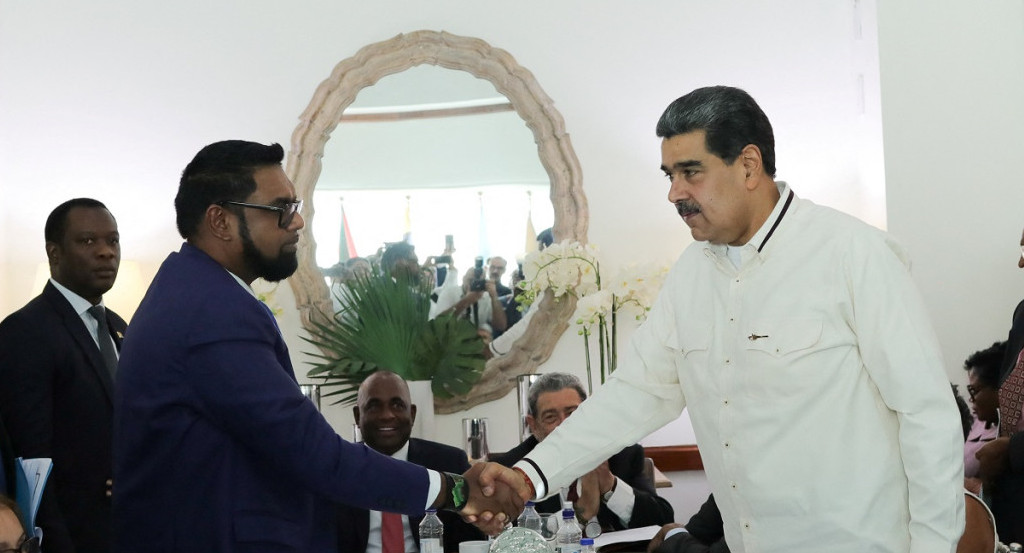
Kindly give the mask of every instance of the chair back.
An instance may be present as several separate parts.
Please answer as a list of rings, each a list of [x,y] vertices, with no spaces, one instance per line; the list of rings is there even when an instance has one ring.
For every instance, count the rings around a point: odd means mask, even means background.
[[[976,495],[965,490],[965,506],[966,522],[964,532],[957,546],[956,553],[995,553],[998,542],[998,538],[993,514],[986,504]]]

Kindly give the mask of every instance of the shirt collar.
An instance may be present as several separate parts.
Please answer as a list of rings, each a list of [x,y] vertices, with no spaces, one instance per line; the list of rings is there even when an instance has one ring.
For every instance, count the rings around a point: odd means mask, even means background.
[[[225,271],[241,286],[251,295],[258,300],[258,296],[256,294],[249,285],[245,283],[242,279],[230,271],[225,268]]]
[[[730,248],[734,248],[739,250],[752,249],[756,251],[759,247],[766,239],[779,220],[783,215],[784,210],[788,204],[787,200],[791,191],[788,185],[785,181],[774,181],[779,193],[779,198],[769,216],[758,230],[747,243],[741,246],[729,246],[726,244],[708,244],[708,248],[720,256],[725,256]]]
[[[93,307],[93,304],[84,298],[57,282],[51,277],[49,281],[67,300],[78,315],[81,316],[87,313],[89,308]],[[101,301],[97,305],[104,305],[101,297]]]
[[[390,456],[394,459],[404,461],[408,461],[408,457],[409,441],[407,440],[403,446],[397,451]]]

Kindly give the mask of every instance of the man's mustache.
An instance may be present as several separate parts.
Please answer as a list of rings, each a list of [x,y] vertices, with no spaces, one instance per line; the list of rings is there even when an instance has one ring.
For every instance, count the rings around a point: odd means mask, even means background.
[[[700,212],[700,207],[697,203],[683,200],[675,202],[676,210],[681,217],[684,217],[695,214]]]

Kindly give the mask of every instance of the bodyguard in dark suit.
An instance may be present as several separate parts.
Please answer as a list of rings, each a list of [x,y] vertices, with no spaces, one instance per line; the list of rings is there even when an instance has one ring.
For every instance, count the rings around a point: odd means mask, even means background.
[[[644,454],[642,446],[634,444],[613,455],[608,461],[581,478],[583,489],[578,492],[580,497],[574,501],[577,513],[587,517],[589,511],[597,504],[597,517],[603,529],[612,530],[667,524],[673,521],[674,513],[670,504],[658,495],[647,477],[643,476]],[[542,440],[568,417],[587,397],[580,380],[573,375],[562,373],[547,373],[540,376],[529,389],[527,422],[533,434],[517,447],[503,454],[490,456],[490,460],[506,466],[512,466],[528,454]],[[560,496],[556,494],[537,504],[538,513],[552,513],[560,511]],[[593,495],[588,495],[587,481],[591,483],[589,487]]]
[[[393,460],[364,446],[343,441],[299,389],[286,345],[273,315],[249,287],[257,277],[276,282],[290,276],[297,267],[298,232],[304,225],[294,187],[281,167],[283,148],[236,140],[214,143],[202,149],[184,170],[175,202],[178,229],[187,242],[165,260],[137,311],[123,348],[115,397],[114,494],[114,550],[123,553],[212,553],[281,552],[323,553],[336,551],[335,502],[414,515],[433,505],[471,515],[493,512],[514,516],[523,502],[505,486],[486,499],[476,482],[478,470],[463,477]],[[487,528],[496,532],[503,526],[502,517],[482,517]]]
[[[352,409],[365,444],[374,450],[397,459],[404,460],[435,470],[462,473],[470,469],[466,453],[459,448],[435,442],[410,437],[416,414],[416,405],[412,404],[407,383],[397,374],[387,371],[379,371],[368,377],[360,386],[357,403]],[[382,551],[382,520],[385,514],[343,504],[338,512],[339,551],[347,552]],[[485,535],[453,513],[440,512],[439,516],[444,524],[444,551],[457,551],[459,542],[470,540],[485,540]],[[418,527],[423,518],[422,514],[401,517],[403,540],[419,549]]]
[[[0,409],[15,455],[27,458],[49,457],[54,462],[36,521],[45,534],[47,553],[110,551],[111,532],[112,425],[113,415],[113,374],[126,322],[110,309],[95,315],[89,309],[102,304],[102,297],[114,284],[120,260],[119,235],[116,222],[104,205],[96,200],[80,198],[60,204],[48,217],[44,231],[51,278],[40,295],[0,323]]]

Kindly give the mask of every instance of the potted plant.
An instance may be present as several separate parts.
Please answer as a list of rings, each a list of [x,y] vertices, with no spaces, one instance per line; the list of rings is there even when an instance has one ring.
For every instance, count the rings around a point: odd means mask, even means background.
[[[449,314],[429,320],[430,290],[427,286],[404,277],[371,275],[350,280],[338,295],[341,308],[326,322],[314,322],[314,329],[306,340],[319,348],[310,355],[318,359],[307,373],[309,377],[324,380],[321,386],[330,389],[324,396],[337,396],[337,403],[354,404],[361,382],[375,371],[385,369],[394,372],[410,382],[429,380],[433,396],[445,398],[466,394],[479,379],[484,367],[483,342],[472,323]]]

